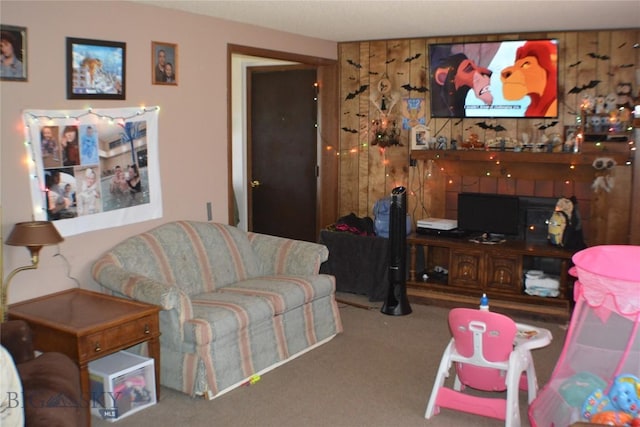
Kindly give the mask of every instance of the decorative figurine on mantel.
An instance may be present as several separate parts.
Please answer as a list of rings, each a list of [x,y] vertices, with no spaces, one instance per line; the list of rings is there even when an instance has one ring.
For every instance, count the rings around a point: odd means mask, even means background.
[[[567,134],[564,144],[563,149],[564,152],[570,152],[574,151],[574,147],[576,143],[576,133],[574,130],[570,130]]]

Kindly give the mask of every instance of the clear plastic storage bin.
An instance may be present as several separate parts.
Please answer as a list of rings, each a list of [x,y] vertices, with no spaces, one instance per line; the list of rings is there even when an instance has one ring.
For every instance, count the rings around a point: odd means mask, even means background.
[[[133,414],[156,403],[154,360],[127,352],[122,351],[89,363],[89,371],[91,387],[91,413],[96,416],[108,421],[113,422]]]

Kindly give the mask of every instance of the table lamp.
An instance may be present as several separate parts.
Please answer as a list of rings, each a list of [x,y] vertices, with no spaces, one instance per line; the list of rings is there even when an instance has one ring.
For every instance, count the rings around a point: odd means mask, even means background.
[[[56,244],[64,240],[51,221],[31,221],[27,222],[16,223],[13,229],[5,242],[7,245],[18,246],[24,246],[31,252],[31,265],[19,267],[10,272],[6,280],[2,285],[1,292],[1,318],[3,322],[7,319],[7,298],[9,285],[13,277],[18,273],[25,270],[37,269],[39,261],[39,252],[43,246],[48,245]]]

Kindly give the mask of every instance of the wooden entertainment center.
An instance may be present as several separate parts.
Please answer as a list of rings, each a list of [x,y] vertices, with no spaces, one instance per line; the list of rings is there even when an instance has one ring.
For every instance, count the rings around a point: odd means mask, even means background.
[[[573,252],[545,244],[528,243],[524,240],[509,240],[496,244],[484,244],[472,242],[466,237],[446,237],[418,234],[407,235],[407,244],[410,250],[409,271],[409,279],[406,285],[410,300],[451,307],[458,306],[477,307],[482,293],[486,293],[489,297],[491,310],[513,314],[525,313],[545,318],[568,319],[571,313],[573,281],[568,273]],[[524,278],[525,271],[532,268],[541,259],[557,260],[559,264],[559,295],[555,297],[532,296],[525,293]],[[424,269],[429,277],[423,281],[423,271],[416,271],[418,251],[424,256]],[[437,266],[448,270],[448,274],[433,272]]]

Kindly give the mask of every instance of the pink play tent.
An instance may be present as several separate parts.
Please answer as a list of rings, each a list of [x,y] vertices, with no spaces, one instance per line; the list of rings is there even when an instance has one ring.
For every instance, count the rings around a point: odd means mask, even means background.
[[[574,267],[570,273],[577,277],[574,288],[575,305],[562,352],[550,380],[540,392],[529,408],[529,418],[533,427],[565,427],[584,419],[582,408],[586,400],[597,388],[608,394],[616,376],[626,373],[640,378],[640,246],[620,245],[605,245],[588,248],[573,255]]]

